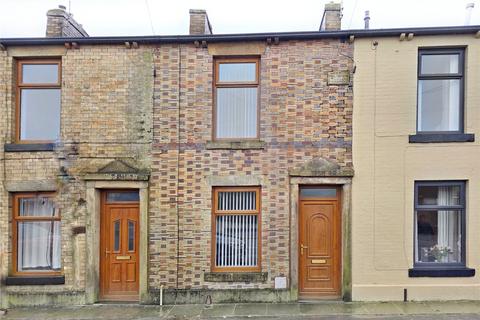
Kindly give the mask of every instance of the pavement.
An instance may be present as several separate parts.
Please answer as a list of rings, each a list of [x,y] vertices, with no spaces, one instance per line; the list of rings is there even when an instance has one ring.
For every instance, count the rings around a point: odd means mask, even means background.
[[[15,308],[7,310],[6,315],[0,316],[0,320],[13,319],[46,319],[69,320],[104,319],[122,320],[127,319],[140,319],[144,320],[155,319],[175,320],[186,319],[289,319],[296,320],[319,319],[323,320],[360,319],[374,319],[405,320],[409,319],[432,320],[457,319],[461,320],[480,319],[480,302],[470,301],[447,301],[445,302],[420,302],[356,303],[333,302],[268,304],[261,303],[241,304],[195,305],[156,306],[152,305],[117,304],[99,304],[84,306]]]

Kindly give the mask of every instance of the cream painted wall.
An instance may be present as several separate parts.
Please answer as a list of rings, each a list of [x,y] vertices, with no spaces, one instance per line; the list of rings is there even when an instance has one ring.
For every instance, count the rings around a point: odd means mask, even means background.
[[[403,300],[404,288],[408,290],[408,300],[480,299],[480,197],[480,40],[471,35],[413,37],[411,41],[399,41],[399,38],[368,38],[356,39],[354,57],[356,68],[354,79],[353,157],[355,172],[352,197],[353,243],[352,252],[353,300]],[[468,278],[408,278],[408,271],[413,265],[414,180],[467,180],[466,243],[466,262],[468,267],[477,269],[477,276]],[[475,133],[476,142],[460,143],[408,144],[408,135],[416,132],[417,62],[418,47],[461,46],[466,46],[465,77],[465,133]]]

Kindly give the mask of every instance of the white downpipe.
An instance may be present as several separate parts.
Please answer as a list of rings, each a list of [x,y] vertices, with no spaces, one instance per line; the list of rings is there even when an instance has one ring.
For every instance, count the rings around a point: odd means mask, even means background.
[[[163,306],[163,285],[161,285],[160,290],[159,305],[162,306]]]

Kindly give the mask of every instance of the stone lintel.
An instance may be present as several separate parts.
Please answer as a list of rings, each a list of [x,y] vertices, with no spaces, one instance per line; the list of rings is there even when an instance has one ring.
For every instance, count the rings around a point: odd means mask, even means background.
[[[52,179],[53,180],[30,180],[24,181],[26,180],[20,181],[5,181],[4,186],[5,184],[5,189],[9,192],[41,192],[56,191],[58,187],[57,186],[57,181]]]

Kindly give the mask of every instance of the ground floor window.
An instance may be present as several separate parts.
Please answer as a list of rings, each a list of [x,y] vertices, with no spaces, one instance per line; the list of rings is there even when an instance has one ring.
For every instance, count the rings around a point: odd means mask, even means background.
[[[461,181],[452,181],[430,182],[416,182],[415,187],[415,266],[442,266],[465,265],[465,182]]]
[[[223,187],[214,189],[213,214],[213,242],[212,271],[260,271],[260,187],[252,187],[230,188]]]
[[[54,194],[50,193],[24,193],[13,195],[13,214],[12,225],[13,243],[12,247],[13,255],[13,274],[22,275],[28,275],[53,274],[61,272],[61,224],[59,211],[54,201]]]

